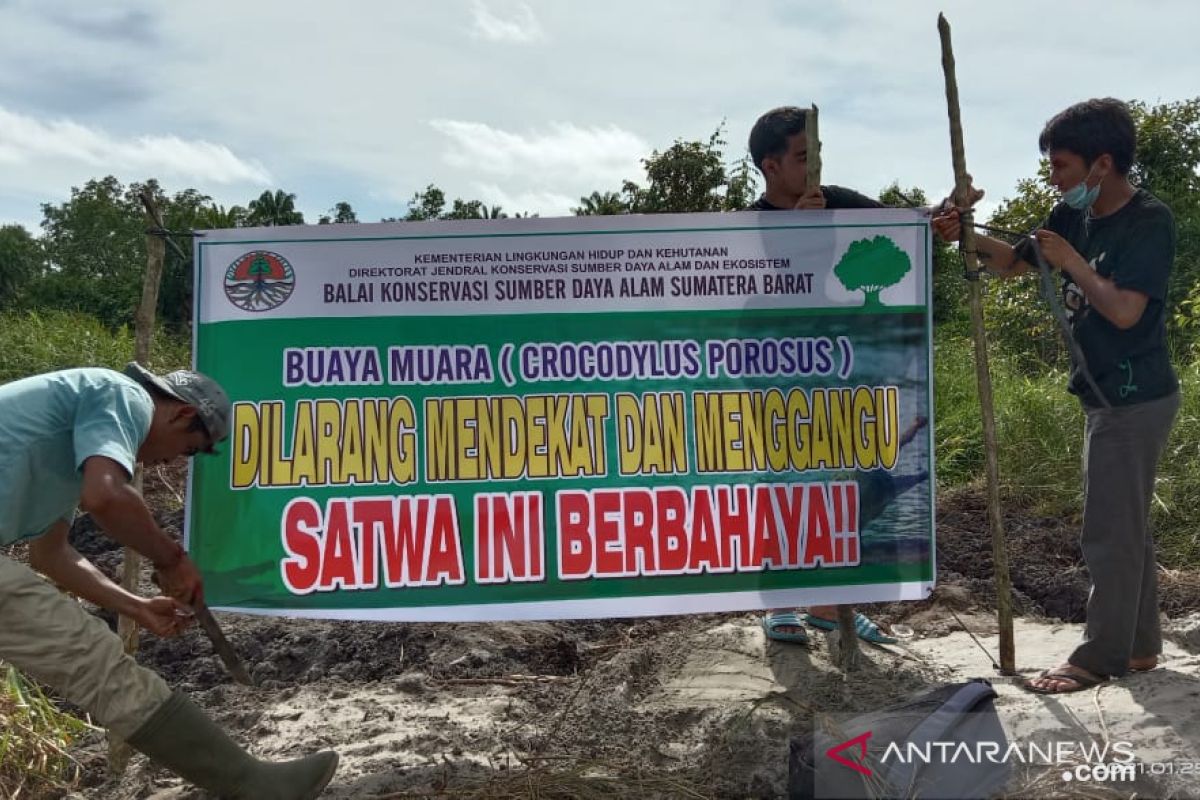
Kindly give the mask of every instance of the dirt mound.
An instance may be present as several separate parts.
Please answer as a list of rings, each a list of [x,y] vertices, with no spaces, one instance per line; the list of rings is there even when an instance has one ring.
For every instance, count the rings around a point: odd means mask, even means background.
[[[1020,507],[1005,508],[1002,521],[1008,546],[1011,579],[1018,609],[1027,601],[1044,616],[1071,622],[1084,622],[1090,579],[1079,544],[1079,520],[1033,516]],[[995,599],[991,552],[991,537],[987,519],[986,498],[982,491],[972,489],[945,493],[939,498],[937,521],[937,563],[940,583],[963,586],[984,606],[994,607]],[[1200,606],[1200,571],[1160,570],[1160,608],[1172,618]]]

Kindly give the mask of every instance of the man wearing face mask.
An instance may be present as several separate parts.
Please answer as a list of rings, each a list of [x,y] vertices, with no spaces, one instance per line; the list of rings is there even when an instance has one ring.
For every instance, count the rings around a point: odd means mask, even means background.
[[[1079,691],[1124,673],[1155,668],[1161,648],[1155,554],[1148,520],[1156,469],[1180,403],[1178,382],[1167,352],[1164,303],[1175,250],[1175,224],[1170,210],[1147,191],[1131,184],[1128,175],[1136,150],[1136,128],[1125,104],[1110,97],[1079,102],[1050,119],[1039,137],[1039,148],[1050,158],[1050,182],[1063,196],[1034,238],[1047,264],[1061,272],[1063,298],[1084,362],[1073,360],[1068,390],[1079,397],[1086,414],[1084,449],[1084,511],[1080,545],[1092,580],[1083,642],[1061,665],[1028,682],[1030,691],[1051,694]],[[976,237],[980,258],[991,273],[1008,278],[1024,273],[1038,262],[1032,240],[1013,246],[989,237]],[[958,214],[951,212],[934,219],[934,228],[943,238],[958,239]],[[1089,385],[1084,370],[1090,373],[1102,397]]]

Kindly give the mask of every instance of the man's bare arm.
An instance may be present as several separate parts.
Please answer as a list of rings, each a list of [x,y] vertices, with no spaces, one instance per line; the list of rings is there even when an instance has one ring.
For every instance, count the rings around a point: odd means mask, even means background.
[[[33,540],[30,545],[30,566],[72,593],[99,606],[127,616],[133,616],[141,602],[141,598],[127,591],[112,581],[70,545],[68,539],[69,525],[64,521],[60,521],[50,528],[49,532]]]
[[[109,536],[150,559],[158,573],[160,584],[165,593],[186,604],[202,598],[202,582],[196,567],[181,546],[159,528],[140,493],[130,484],[128,475],[119,463],[102,456],[92,456],[84,462],[81,508],[90,513]]]
[[[983,236],[975,236],[975,243],[978,256],[985,269],[992,274],[1005,279],[1014,277],[1023,274],[1031,269],[1031,265],[1017,256],[1015,248],[1007,243],[991,237]]]

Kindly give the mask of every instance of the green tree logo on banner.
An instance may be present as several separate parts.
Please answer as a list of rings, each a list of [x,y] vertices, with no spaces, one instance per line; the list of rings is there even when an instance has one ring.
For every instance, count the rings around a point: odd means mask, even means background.
[[[882,235],[867,239],[861,239],[852,243],[834,269],[834,274],[848,291],[862,290],[865,295],[864,307],[879,307],[883,305],[880,300],[880,291],[898,283],[912,268],[910,257],[888,237]]]

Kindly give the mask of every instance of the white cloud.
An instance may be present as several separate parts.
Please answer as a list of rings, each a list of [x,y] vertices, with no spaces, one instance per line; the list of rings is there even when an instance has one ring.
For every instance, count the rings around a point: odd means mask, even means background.
[[[624,178],[634,178],[642,172],[639,159],[650,152],[650,146],[636,134],[614,126],[585,128],[569,123],[551,123],[546,131],[521,134],[492,127],[484,123],[440,119],[431,121],[432,126],[450,139],[451,147],[444,154],[445,161],[452,166],[500,176],[534,178],[548,184],[570,182],[617,184]]]
[[[73,164],[92,168],[101,173],[129,172],[224,184],[237,183],[270,184],[271,177],[261,164],[239,158],[225,146],[201,140],[186,140],[173,135],[143,135],[121,139],[96,128],[88,127],[66,119],[47,122],[9,111],[0,105],[0,163],[30,169]]]
[[[514,6],[512,16],[506,19],[496,15],[480,0],[476,0],[472,10],[474,26],[472,33],[473,37],[489,41],[525,44],[534,42],[544,38],[543,30],[530,6],[522,2]]]

